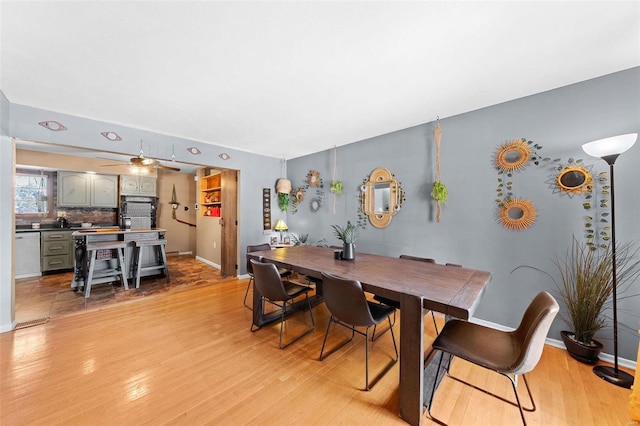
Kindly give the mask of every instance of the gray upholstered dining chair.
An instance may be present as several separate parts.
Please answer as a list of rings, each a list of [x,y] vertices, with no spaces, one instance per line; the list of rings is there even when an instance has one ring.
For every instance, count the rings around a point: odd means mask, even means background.
[[[444,353],[451,355],[445,369],[449,377],[519,408],[522,421],[526,425],[524,411],[535,411],[536,407],[525,374],[533,370],[540,360],[547,334],[560,306],[548,292],[542,291],[532,300],[525,312],[518,327],[511,331],[504,331],[454,318],[447,322],[433,343],[427,359],[437,350],[441,352],[431,395],[427,407],[430,417],[438,422],[431,414],[431,406],[438,381],[437,377],[441,367]],[[515,395],[516,403],[476,386],[450,374],[450,364],[453,357],[459,357],[469,362],[496,372],[510,379]],[[532,408],[523,408],[517,392],[517,381],[519,374],[523,377]]]
[[[254,283],[255,289],[260,295],[261,302],[268,302],[280,308],[281,312],[279,346],[281,350],[314,330],[315,324],[308,293],[312,290],[312,287],[297,284],[287,281],[282,281],[277,267],[271,263],[262,263],[251,259],[254,276]],[[282,341],[284,324],[287,311],[287,303],[292,304],[295,298],[305,294],[305,301],[308,307],[309,313],[311,320],[311,328],[302,334],[296,337],[287,344],[283,346]],[[259,327],[254,328],[253,322],[250,329],[253,332],[259,329]]]
[[[391,326],[390,316],[395,312],[395,308],[382,304],[372,302],[367,299],[359,281],[344,279],[330,274],[322,273],[322,284],[324,301],[331,315],[327,327],[322,346],[320,356],[321,361],[353,340],[355,333],[362,334],[365,338],[365,391],[371,389],[398,360],[398,351],[393,330],[391,332],[395,352],[395,356],[370,384],[369,379],[369,368],[368,364],[369,352],[369,328],[378,324],[386,319]],[[335,347],[327,354],[323,353],[332,322],[338,324],[351,330],[351,337]],[[356,329],[356,327],[366,327],[364,332]]]
[[[247,300],[249,292],[252,282],[254,282],[254,277],[252,265],[249,258],[247,256],[246,263],[247,274],[248,273],[250,277],[245,293],[243,303],[246,308],[251,309],[253,308],[247,304]],[[270,250],[271,246],[267,243],[256,245],[247,245],[246,252],[249,253],[259,251],[263,251]],[[279,271],[281,278],[286,278],[291,275],[291,271],[283,268],[279,268]]]
[[[400,303],[396,301],[382,296],[374,295],[374,300],[387,305],[395,307],[396,309],[400,309]],[[401,254],[398,258],[417,261],[422,262],[435,264],[436,263],[434,259],[430,258],[419,257],[410,255]],[[374,341],[380,336],[389,330],[388,328],[384,330],[376,335],[377,327],[374,328],[372,335],[372,341]],[[436,334],[438,334],[438,327],[436,322],[435,315],[433,311],[431,311],[431,314]],[[395,324],[395,312],[391,326],[392,328]]]

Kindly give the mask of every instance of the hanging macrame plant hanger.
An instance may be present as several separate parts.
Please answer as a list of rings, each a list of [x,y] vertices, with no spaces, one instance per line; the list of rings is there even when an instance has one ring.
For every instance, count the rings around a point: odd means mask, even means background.
[[[440,222],[441,208],[441,204],[445,204],[447,197],[447,187],[441,182],[440,167],[440,154],[442,130],[441,129],[438,117],[434,133],[434,138],[436,149],[436,175],[432,190],[431,196],[436,202],[436,222]]]

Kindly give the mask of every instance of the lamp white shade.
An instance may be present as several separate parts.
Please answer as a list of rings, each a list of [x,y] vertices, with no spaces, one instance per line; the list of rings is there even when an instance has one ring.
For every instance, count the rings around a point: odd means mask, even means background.
[[[601,158],[612,155],[618,155],[623,153],[633,146],[637,139],[637,133],[630,133],[597,140],[582,145],[582,148],[586,154],[595,157]]]
[[[276,223],[274,227],[275,230],[278,231],[284,231],[288,230],[288,228],[285,222],[281,219],[279,219]]]

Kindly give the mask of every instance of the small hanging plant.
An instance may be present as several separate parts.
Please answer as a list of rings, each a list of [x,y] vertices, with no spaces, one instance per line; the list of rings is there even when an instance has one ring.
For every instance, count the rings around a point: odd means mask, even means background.
[[[440,181],[435,181],[432,188],[431,196],[435,201],[442,204],[446,203],[448,192],[446,186]]]
[[[277,181],[276,189],[278,196],[278,200],[281,211],[286,212],[289,206],[289,194],[291,190],[291,183],[287,178],[282,178]]]
[[[335,194],[338,195],[342,194],[343,190],[343,184],[341,181],[335,180],[333,182],[332,180],[330,187],[330,191]]]
[[[290,200],[289,195],[288,193],[281,192],[279,193],[278,194],[278,200],[281,211],[286,212],[288,209]]]

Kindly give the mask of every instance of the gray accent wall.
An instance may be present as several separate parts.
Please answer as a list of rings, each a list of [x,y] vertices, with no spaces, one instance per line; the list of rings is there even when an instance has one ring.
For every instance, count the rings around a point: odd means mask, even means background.
[[[536,207],[538,216],[533,226],[525,231],[507,230],[497,222],[496,205],[497,172],[493,162],[494,153],[500,144],[516,138],[525,138],[541,145],[540,155],[567,162],[569,158],[580,159],[593,167],[594,175],[609,168],[603,160],[587,157],[580,145],[593,140],[625,133],[640,133],[640,69],[639,67],[452,117],[439,118],[442,131],[441,154],[441,179],[447,186],[450,195],[437,224],[435,220],[435,206],[429,195],[435,176],[435,149],[433,135],[436,117],[425,117],[425,124],[337,148],[337,179],[344,183],[344,193],[336,198],[336,212],[333,212],[333,196],[329,191],[333,167],[333,149],[288,161],[287,174],[294,187],[302,186],[309,170],[319,171],[324,185],[325,204],[315,213],[311,212],[309,200],[318,194],[310,189],[295,214],[289,212],[287,219],[290,232],[308,234],[310,242],[336,245],[340,243],[332,234],[331,226],[357,220],[359,187],[376,167],[387,167],[401,183],[406,195],[404,206],[386,229],[377,229],[368,224],[357,243],[357,251],[396,256],[401,253],[434,258],[439,263],[449,262],[492,272],[492,279],[475,314],[477,318],[515,328],[527,304],[541,290],[554,291],[552,282],[544,274],[528,269],[513,270],[522,264],[537,267],[556,276],[552,259],[556,254],[563,254],[571,244],[573,235],[582,239],[586,214],[581,197],[570,197],[555,191],[552,182],[555,175],[553,166],[530,165],[512,177],[514,196],[530,199]],[[640,140],[615,163],[617,241],[640,243]],[[640,297],[619,302],[619,357],[636,361],[640,323]],[[596,335],[605,345],[605,352],[613,353],[612,330],[609,326]],[[560,331],[567,328],[559,317],[553,324],[549,337],[560,340]],[[640,294],[640,282],[636,282],[627,294]]]

